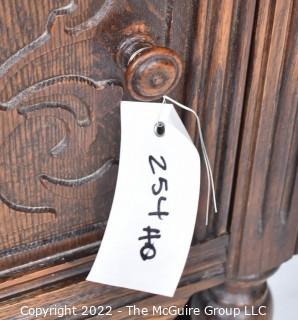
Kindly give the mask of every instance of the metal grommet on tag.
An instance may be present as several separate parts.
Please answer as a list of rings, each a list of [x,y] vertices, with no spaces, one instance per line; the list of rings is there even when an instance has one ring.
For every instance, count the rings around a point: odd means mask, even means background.
[[[156,135],[156,136],[161,137],[165,134],[165,124],[162,122],[160,121],[156,123],[154,127],[154,131]]]

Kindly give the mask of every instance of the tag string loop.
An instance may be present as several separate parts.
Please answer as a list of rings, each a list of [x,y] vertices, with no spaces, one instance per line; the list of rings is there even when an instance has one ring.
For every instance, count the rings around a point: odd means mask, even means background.
[[[169,97],[165,95],[164,97],[163,95],[163,103],[167,102],[166,101],[166,100],[171,102],[175,105],[189,112],[190,112],[195,116],[197,124],[200,142],[203,155],[207,173],[208,187],[207,197],[206,218],[206,225],[208,225],[209,216],[209,212],[210,194],[212,188],[212,193],[215,213],[218,213],[215,191],[213,175],[205,144],[201,127],[201,123],[198,115],[194,110],[184,105]]]

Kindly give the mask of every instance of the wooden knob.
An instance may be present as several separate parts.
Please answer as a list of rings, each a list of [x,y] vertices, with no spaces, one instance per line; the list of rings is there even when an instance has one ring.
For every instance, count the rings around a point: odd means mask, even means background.
[[[125,71],[126,86],[131,96],[137,100],[148,101],[159,99],[173,89],[180,79],[182,72],[182,63],[177,53],[169,48],[154,46],[152,42],[144,41],[141,39],[135,38],[133,39],[127,39],[120,48],[118,56],[118,61],[119,63]]]

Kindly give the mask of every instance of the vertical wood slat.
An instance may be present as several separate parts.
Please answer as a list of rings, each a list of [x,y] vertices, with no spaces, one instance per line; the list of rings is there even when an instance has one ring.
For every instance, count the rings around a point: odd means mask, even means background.
[[[275,2],[267,1],[259,2],[258,12],[254,34],[250,66],[251,70],[247,87],[243,128],[235,193],[231,234],[231,246],[229,264],[229,273],[231,277],[248,275],[261,273],[276,267],[286,260],[294,253],[297,234],[298,217],[297,213],[298,197],[297,174],[298,144],[297,116],[298,112],[298,30],[297,26],[298,12],[298,5],[296,1],[283,1],[279,0]]]
[[[195,234],[195,239],[199,241],[210,235],[218,235],[227,231],[229,214],[231,203],[234,173],[236,164],[236,157],[242,110],[252,31],[254,22],[255,6],[255,1],[238,1],[199,1],[192,58],[189,70],[189,77],[187,85],[187,97],[186,104],[199,113],[207,150],[213,170],[219,210],[218,215],[214,214],[211,205],[209,228],[205,227],[205,218],[207,187],[206,170],[203,163],[200,203]],[[195,120],[191,115],[185,114],[185,123],[198,146],[197,132]]]

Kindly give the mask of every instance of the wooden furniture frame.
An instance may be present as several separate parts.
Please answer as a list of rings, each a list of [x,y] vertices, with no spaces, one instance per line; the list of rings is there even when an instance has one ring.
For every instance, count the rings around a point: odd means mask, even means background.
[[[271,300],[265,279],[297,251],[298,205],[297,166],[298,150],[297,112],[298,106],[298,0],[292,0],[207,0],[201,1],[155,0],[0,0],[0,23],[1,37],[0,60],[0,198],[0,319],[35,319],[19,314],[22,306],[72,305],[76,307],[106,305],[113,306],[113,319],[127,319],[126,305],[133,304],[137,306],[172,305],[182,306],[186,303],[202,308],[206,305],[223,306],[267,306],[267,314],[262,319],[271,319]],[[149,70],[151,62],[160,71],[171,96],[193,108],[200,115],[208,152],[213,169],[220,212],[216,215],[210,209],[210,224],[205,227],[206,175],[202,176],[202,191],[193,243],[182,279],[173,299],[86,282],[85,278],[92,264],[105,228],[113,196],[117,173],[117,159],[120,138],[119,103],[121,99],[152,100],[165,93],[165,87],[158,87],[161,80],[155,77],[158,90],[153,93],[142,70]],[[182,113],[182,117],[194,142],[198,144],[195,121],[191,115]],[[139,64],[128,64],[132,54],[146,46],[150,47],[150,53],[135,54]],[[108,169],[107,174],[96,175],[105,164]],[[202,314],[192,319],[206,319]],[[227,319],[218,315],[211,319]],[[162,319],[173,319],[171,314]],[[92,178],[85,183],[91,172]],[[81,317],[98,319],[103,317]]]

